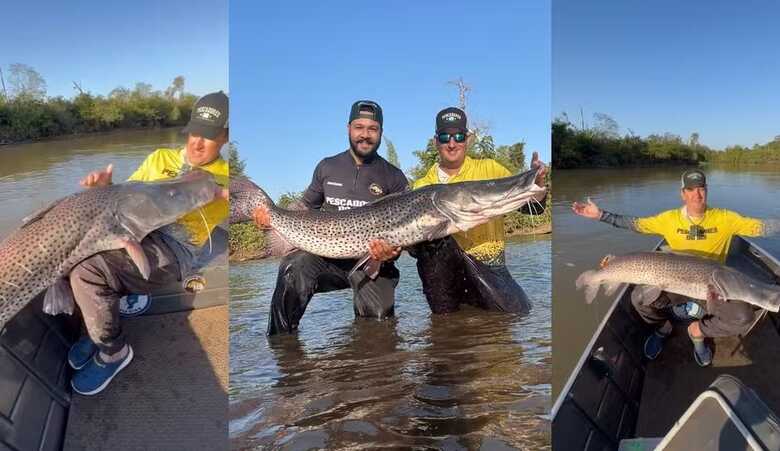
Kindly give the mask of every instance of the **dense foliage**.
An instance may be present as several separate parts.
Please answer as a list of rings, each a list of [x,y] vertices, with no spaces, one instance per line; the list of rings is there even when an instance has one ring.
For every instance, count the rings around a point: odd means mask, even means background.
[[[78,84],[73,85],[80,92],[71,99],[60,97],[46,97],[46,81],[29,66],[15,64],[10,66],[8,85],[0,94],[0,144],[4,144],[69,134],[105,131],[121,128],[172,126],[183,125],[189,118],[196,96],[184,92],[184,78],[180,76],[175,78],[170,86],[164,91],[155,91],[150,84],[139,83],[132,89],[118,87],[105,96],[84,92]]]

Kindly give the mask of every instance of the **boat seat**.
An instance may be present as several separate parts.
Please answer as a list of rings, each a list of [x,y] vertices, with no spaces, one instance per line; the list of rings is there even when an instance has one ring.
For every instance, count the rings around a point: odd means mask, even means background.
[[[718,377],[691,405],[676,423],[656,449],[668,451],[688,450],[692,449],[703,450],[780,450],[780,423],[777,417],[752,389],[747,387],[734,376],[723,374]]]

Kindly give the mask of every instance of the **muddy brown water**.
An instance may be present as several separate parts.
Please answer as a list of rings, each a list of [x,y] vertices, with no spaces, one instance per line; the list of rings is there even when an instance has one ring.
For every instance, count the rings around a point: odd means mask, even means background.
[[[278,259],[231,264],[230,432],[233,449],[347,449],[354,447],[465,449],[549,449],[550,363],[550,235],[511,241],[507,255],[509,270],[535,303],[529,316],[486,312],[468,307],[450,315],[432,315],[423,296],[413,259],[405,254],[397,261],[402,275],[396,294],[396,318],[383,321],[354,319],[349,290],[316,295],[305,313],[297,335],[266,338],[269,304],[276,278]]]

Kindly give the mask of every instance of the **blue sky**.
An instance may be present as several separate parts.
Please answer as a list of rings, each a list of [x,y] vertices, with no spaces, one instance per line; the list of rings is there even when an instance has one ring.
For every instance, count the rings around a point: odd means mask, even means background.
[[[452,1],[447,3],[411,2],[336,2],[273,4],[243,0],[230,2],[230,39],[231,133],[248,165],[247,172],[275,198],[282,192],[304,190],[319,159],[343,151],[348,145],[346,126],[351,102],[365,98],[377,100],[384,109],[385,137],[391,139],[398,150],[401,166],[406,171],[415,164],[411,151],[422,148],[433,134],[435,113],[458,102],[457,90],[446,82],[461,77],[473,87],[468,104],[469,118],[490,124],[497,145],[525,141],[529,160],[531,150],[539,150],[544,161],[550,160],[550,2],[494,1],[489,8],[474,2]]]
[[[640,135],[669,132],[688,138],[692,132],[699,132],[701,143],[720,149],[733,144],[750,145],[771,141],[780,131],[780,61],[778,57],[780,4],[767,1],[681,1],[663,0],[648,2],[616,0],[589,2],[570,0],[554,0],[552,16],[552,82],[553,86],[552,109],[553,117],[565,110],[573,122],[579,122],[581,107],[588,122],[596,112],[607,113],[620,123],[622,134],[629,129]]]
[[[0,29],[0,64],[6,77],[9,64],[15,63],[27,64],[37,70],[47,82],[49,95],[71,97],[75,94],[72,81],[80,82],[84,90],[103,95],[120,85],[131,88],[138,82],[150,83],[155,89],[164,90],[177,75],[185,76],[185,91],[200,95],[216,90],[228,90],[228,1],[195,0],[112,2],[85,0],[74,2],[5,1],[2,9],[3,25]]]

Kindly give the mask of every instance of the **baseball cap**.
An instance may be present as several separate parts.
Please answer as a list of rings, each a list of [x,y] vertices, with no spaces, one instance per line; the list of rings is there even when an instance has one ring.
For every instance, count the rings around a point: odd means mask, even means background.
[[[464,111],[455,107],[449,107],[439,112],[436,117],[436,133],[438,133],[447,128],[463,130],[462,131],[467,133],[467,118]]]
[[[221,91],[205,95],[197,100],[193,107],[190,120],[186,127],[181,131],[184,133],[199,135],[211,140],[216,139],[223,130],[228,128],[228,97],[224,92]]]
[[[359,100],[352,104],[349,119],[349,123],[358,118],[364,118],[371,119],[377,122],[382,126],[383,124],[383,115],[381,107],[375,102],[368,100]]]
[[[688,188],[702,187],[706,187],[706,179],[705,175],[702,171],[698,170],[690,170],[683,173],[681,179],[681,186],[683,189]]]

